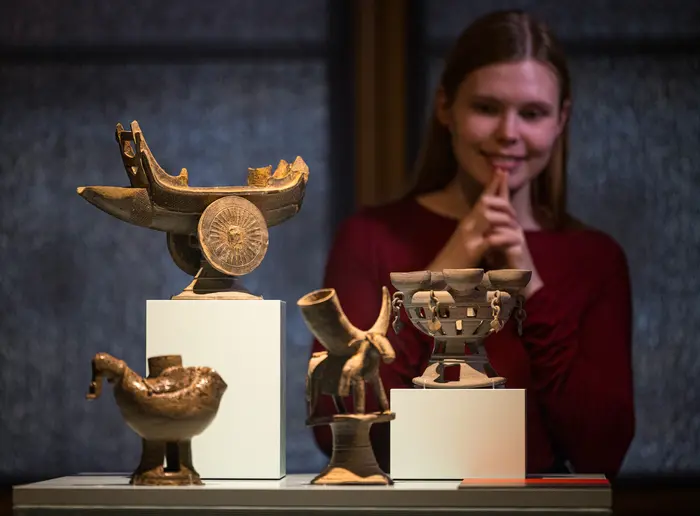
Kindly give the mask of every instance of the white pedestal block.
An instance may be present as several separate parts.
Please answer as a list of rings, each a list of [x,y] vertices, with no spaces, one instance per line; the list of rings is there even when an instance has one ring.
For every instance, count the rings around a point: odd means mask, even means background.
[[[524,478],[526,474],[526,420],[525,389],[391,389],[391,410],[396,413],[396,419],[390,423],[390,476],[396,480],[460,480],[466,478]]]
[[[217,417],[204,432],[192,440],[193,465],[203,479],[281,479],[286,473],[285,420],[285,303],[277,300],[148,300],[147,304],[146,341],[146,358],[161,355],[182,355],[183,366],[206,366],[216,369],[229,386],[223,396]]]

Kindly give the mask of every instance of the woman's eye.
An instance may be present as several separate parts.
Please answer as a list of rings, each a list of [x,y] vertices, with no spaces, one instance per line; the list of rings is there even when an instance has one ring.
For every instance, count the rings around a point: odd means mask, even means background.
[[[547,113],[540,109],[529,109],[521,111],[520,115],[523,119],[532,121],[546,116]]]
[[[497,106],[492,105],[483,103],[475,103],[472,107],[476,112],[484,114],[497,114],[498,110]]]

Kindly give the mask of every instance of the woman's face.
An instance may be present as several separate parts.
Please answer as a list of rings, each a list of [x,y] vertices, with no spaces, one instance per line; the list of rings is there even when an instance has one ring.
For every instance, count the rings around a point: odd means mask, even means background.
[[[466,172],[483,185],[487,184],[498,167],[508,174],[508,186],[512,191],[517,190],[537,176],[548,163],[557,138],[564,128],[568,111],[568,103],[560,110],[558,77],[550,67],[535,60],[525,60],[491,65],[476,70],[468,75],[459,87],[451,106],[441,91],[438,95],[437,116],[441,123],[449,128],[452,136],[452,146],[461,171]]]

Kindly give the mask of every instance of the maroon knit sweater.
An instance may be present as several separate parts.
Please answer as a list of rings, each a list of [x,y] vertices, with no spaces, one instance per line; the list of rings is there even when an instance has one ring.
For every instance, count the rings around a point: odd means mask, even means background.
[[[587,229],[526,232],[527,244],[545,286],[526,301],[522,338],[517,334],[514,321],[510,320],[502,330],[486,338],[486,351],[496,372],[507,379],[506,387],[527,389],[527,468],[529,473],[548,472],[567,460],[577,473],[603,473],[612,477],[618,472],[634,433],[633,390],[631,364],[631,294],[626,257],[620,246],[610,237],[598,231]],[[363,330],[371,328],[380,310],[382,285],[395,292],[390,280],[390,272],[424,271],[455,230],[457,221],[437,215],[423,207],[411,197],[384,206],[364,209],[344,222],[337,233],[327,265],[323,286],[335,288],[342,307],[352,324]],[[390,327],[387,335],[396,351],[396,360],[390,364],[382,364],[380,372],[385,389],[413,388],[412,378],[423,373],[432,350],[432,339],[412,326],[402,309],[403,329],[397,337]],[[372,426],[372,444],[381,467],[389,471],[389,423]],[[332,443],[330,428],[326,425],[314,427],[315,440],[325,453],[330,454]],[[324,395],[319,404],[319,413],[334,413],[332,400]],[[367,387],[367,412],[378,410],[374,393]],[[426,435],[425,439],[439,439],[439,426],[435,435]],[[313,351],[323,350],[319,342],[314,342]]]

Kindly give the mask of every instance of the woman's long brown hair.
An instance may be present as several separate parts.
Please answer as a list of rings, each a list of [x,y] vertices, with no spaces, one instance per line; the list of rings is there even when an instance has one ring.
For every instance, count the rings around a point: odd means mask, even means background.
[[[456,42],[448,57],[440,82],[448,103],[452,103],[459,87],[468,74],[479,68],[496,63],[530,59],[535,59],[552,67],[557,72],[560,88],[560,110],[571,97],[569,71],[563,51],[547,26],[520,10],[494,12],[478,19],[465,29]],[[568,138],[568,122],[555,144],[550,161],[541,174],[532,182],[531,189],[533,212],[539,223],[544,227],[554,229],[576,224],[566,211],[566,169]],[[453,150],[449,130],[439,122],[434,109],[419,155],[415,172],[415,183],[410,194],[415,196],[439,190],[447,186],[455,176],[458,166]]]

